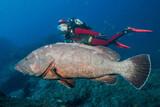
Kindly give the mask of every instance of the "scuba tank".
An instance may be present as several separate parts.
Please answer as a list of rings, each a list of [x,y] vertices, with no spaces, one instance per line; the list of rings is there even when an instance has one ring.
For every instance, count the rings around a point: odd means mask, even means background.
[[[72,29],[73,29],[77,27],[87,29],[92,29],[84,23],[84,22],[79,19],[75,18],[71,18],[69,19],[68,20],[68,24],[71,30]]]

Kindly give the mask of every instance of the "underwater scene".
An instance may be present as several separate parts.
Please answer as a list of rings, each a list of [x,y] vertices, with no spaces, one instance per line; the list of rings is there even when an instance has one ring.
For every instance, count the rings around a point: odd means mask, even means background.
[[[160,107],[160,23],[160,0],[75,0],[1,0],[0,3],[0,82],[0,107],[144,107]]]

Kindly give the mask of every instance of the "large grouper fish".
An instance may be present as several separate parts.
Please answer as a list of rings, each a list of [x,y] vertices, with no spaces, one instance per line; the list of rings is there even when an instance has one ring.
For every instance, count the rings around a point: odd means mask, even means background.
[[[57,43],[55,44],[47,45],[35,50],[19,62],[17,63],[15,69],[23,73],[43,78],[44,79],[57,80],[64,85],[71,88],[75,85],[74,79],[86,79],[95,80],[110,84],[114,84],[118,75],[122,76],[125,79],[131,83],[135,88],[139,89],[143,87],[146,82],[151,70],[151,66],[150,57],[148,54],[142,54],[120,61],[120,57],[118,53],[117,53],[111,49],[106,47],[98,46],[95,47],[82,44],[74,43]]]

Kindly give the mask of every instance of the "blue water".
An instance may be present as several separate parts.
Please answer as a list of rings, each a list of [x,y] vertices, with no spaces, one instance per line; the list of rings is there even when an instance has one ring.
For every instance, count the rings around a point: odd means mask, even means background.
[[[153,70],[160,68],[160,26],[159,22],[160,17],[159,12],[160,14],[160,1],[156,0],[113,0],[115,1],[109,0],[1,0],[0,3],[0,60],[0,80],[1,90],[5,93],[9,94],[23,87],[27,84],[26,79],[31,77],[27,77],[15,71],[14,68],[15,63],[25,56],[33,50],[37,48],[46,44],[53,43],[60,41],[63,41],[64,37],[57,31],[57,21],[61,18],[67,19],[71,17],[77,17],[85,22],[95,30],[107,34],[109,38],[114,34],[122,30],[128,26],[149,29],[154,31],[151,33],[133,33],[125,36],[120,39],[120,41],[130,46],[130,49],[120,49],[113,46],[110,47],[114,49],[119,52],[122,58],[128,58],[128,57],[143,53],[147,53],[151,55],[152,67]],[[17,81],[14,81],[16,77]],[[20,82],[18,81],[23,80]]]

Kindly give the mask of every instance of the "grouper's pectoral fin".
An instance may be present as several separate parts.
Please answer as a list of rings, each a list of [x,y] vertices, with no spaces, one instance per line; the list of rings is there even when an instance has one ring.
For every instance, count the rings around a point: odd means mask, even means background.
[[[75,84],[75,81],[71,79],[62,79],[57,81],[59,82],[68,88],[74,88]]]
[[[103,82],[109,84],[114,84],[116,81],[116,75],[108,75],[101,77],[93,79],[95,80]]]
[[[74,88],[75,84],[74,80],[70,79],[65,79],[65,77],[63,73],[58,71],[60,71],[60,70],[59,68],[58,70],[54,62],[51,62],[51,63],[47,69],[46,69],[45,73],[42,74],[43,78],[44,77],[48,74],[50,77],[51,80],[54,76],[55,79],[55,77],[60,80],[57,81],[59,82],[65,86],[69,88]]]

